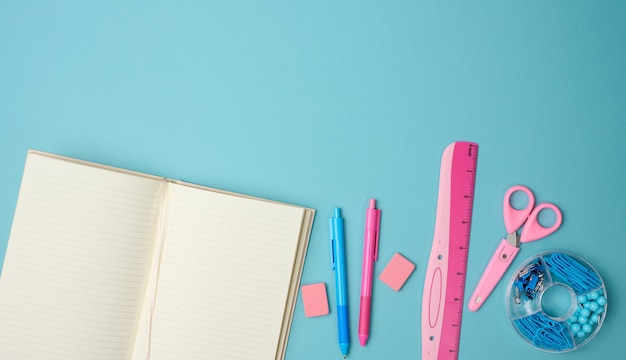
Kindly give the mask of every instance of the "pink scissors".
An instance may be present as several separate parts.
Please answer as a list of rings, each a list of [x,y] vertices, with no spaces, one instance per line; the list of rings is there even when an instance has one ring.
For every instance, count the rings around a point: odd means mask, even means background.
[[[508,235],[500,244],[487,266],[469,302],[468,307],[473,312],[480,308],[502,277],[519,251],[520,244],[541,239],[554,232],[559,228],[562,222],[562,214],[558,207],[550,203],[542,203],[534,207],[535,198],[530,189],[524,186],[519,185],[509,188],[504,197],[503,210],[504,222]],[[518,191],[525,193],[529,200],[526,208],[519,210],[514,208],[511,204],[511,196]],[[542,226],[538,220],[539,212],[545,209],[553,211],[556,216],[556,220],[554,224],[548,227]],[[524,224],[521,234],[516,233]]]

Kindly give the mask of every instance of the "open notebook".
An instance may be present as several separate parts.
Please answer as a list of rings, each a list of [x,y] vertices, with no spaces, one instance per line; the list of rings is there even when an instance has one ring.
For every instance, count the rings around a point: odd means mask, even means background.
[[[29,151],[0,282],[0,359],[52,359],[57,360],[116,359],[283,359],[315,210],[222,191],[35,151]]]

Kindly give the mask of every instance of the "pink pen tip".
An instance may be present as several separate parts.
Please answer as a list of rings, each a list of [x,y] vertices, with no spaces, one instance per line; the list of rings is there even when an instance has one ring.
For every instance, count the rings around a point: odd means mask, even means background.
[[[374,199],[370,199],[370,203],[369,207],[372,209],[375,209],[376,207],[376,200]]]
[[[359,341],[361,346],[365,346],[368,340],[368,335],[359,335]]]

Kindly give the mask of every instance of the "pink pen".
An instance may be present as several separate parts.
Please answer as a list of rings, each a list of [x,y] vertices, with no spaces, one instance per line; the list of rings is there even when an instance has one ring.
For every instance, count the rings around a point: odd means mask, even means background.
[[[364,249],[362,273],[360,307],[358,333],[361,346],[365,346],[369,337],[371,308],[372,288],[372,284],[374,263],[378,257],[378,248],[380,225],[380,217],[381,211],[376,208],[376,199],[371,199],[366,214],[366,218],[364,240]]]

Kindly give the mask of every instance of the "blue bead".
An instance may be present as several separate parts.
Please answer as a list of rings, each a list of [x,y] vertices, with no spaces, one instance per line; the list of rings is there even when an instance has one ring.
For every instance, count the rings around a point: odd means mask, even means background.
[[[595,324],[598,323],[599,317],[599,315],[597,314],[592,314],[589,319],[589,321],[591,324]]]
[[[577,333],[581,331],[581,326],[579,324],[575,323],[571,325],[571,328],[572,332]]]
[[[569,323],[576,323],[578,319],[578,316],[576,315],[572,315],[568,320]]]
[[[586,303],[588,299],[587,299],[586,295],[579,295],[577,298],[578,302],[582,304]]]
[[[597,300],[600,296],[600,292],[598,291],[594,291],[596,292],[593,292],[588,295],[589,299],[593,300]]]
[[[590,309],[586,309],[588,308],[581,310],[580,315],[581,316],[588,318],[589,317],[591,313]]]
[[[598,305],[603,306],[607,303],[607,299],[603,296],[599,296],[601,297],[598,297],[597,301]]]
[[[578,319],[578,323],[582,324],[586,324],[588,322],[588,318],[583,316],[580,316]]]
[[[603,306],[599,306],[597,310],[595,312],[596,314],[600,314],[604,312],[604,308]]]
[[[591,333],[593,329],[591,325],[587,324],[586,324],[582,326],[582,330],[586,333]]]
[[[577,337],[583,337],[587,335],[582,331],[581,331],[577,333],[576,334]]]
[[[591,301],[593,302],[589,302],[589,307],[588,309],[594,312],[599,308],[599,304],[595,301]]]

